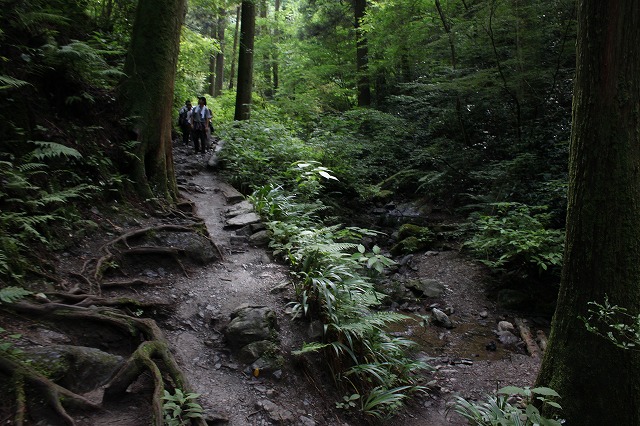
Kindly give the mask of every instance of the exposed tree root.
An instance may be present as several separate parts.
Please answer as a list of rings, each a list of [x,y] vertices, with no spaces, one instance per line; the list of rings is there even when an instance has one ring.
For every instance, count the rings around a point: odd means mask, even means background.
[[[32,316],[79,321],[90,321],[115,327],[136,338],[143,341],[107,385],[105,391],[103,401],[110,401],[125,396],[130,385],[143,373],[150,372],[154,382],[152,402],[154,420],[152,425],[159,426],[163,425],[162,410],[162,396],[165,389],[179,388],[185,392],[189,392],[189,385],[172,355],[159,327],[153,320],[128,316],[114,309],[105,307],[69,305],[52,302],[38,304],[19,302],[5,307],[13,311]],[[69,425],[74,425],[73,420],[66,411],[62,404],[70,408],[95,409],[100,407],[82,397],[52,382],[23,365],[0,356],[0,370],[11,377],[20,374],[25,384],[38,391],[61,418]],[[21,405],[17,404],[18,410],[17,417],[25,418],[24,414],[19,415]],[[196,424],[202,426],[206,424],[203,420],[197,419]],[[17,392],[24,392],[18,385]],[[21,381],[13,379],[16,384]],[[79,295],[69,295],[75,297]]]
[[[6,352],[0,352],[0,371],[9,377],[11,377],[15,387],[16,399],[16,411],[14,419],[14,425],[21,426],[24,424],[27,410],[27,399],[25,389],[25,385],[38,394],[63,420],[67,425],[75,425],[74,421],[64,407],[86,410],[98,410],[102,408],[99,405],[95,404],[83,397],[70,391],[67,389],[54,383],[30,367],[15,360]]]
[[[103,282],[99,285],[103,288],[124,287],[143,285],[146,286],[155,286],[165,284],[164,282],[160,281],[153,281],[141,279],[137,278],[139,279],[135,279],[124,281],[111,281]]]

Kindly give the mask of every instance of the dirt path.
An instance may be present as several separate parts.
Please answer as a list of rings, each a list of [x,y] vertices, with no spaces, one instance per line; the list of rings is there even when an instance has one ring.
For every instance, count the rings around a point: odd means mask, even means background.
[[[179,279],[174,283],[172,296],[177,304],[177,316],[168,326],[166,332],[175,349],[177,358],[184,369],[194,390],[201,394],[200,403],[222,421],[226,419],[231,426],[278,424],[282,421],[292,424],[309,425],[340,424],[324,418],[331,409],[332,402],[322,400],[322,389],[316,389],[288,364],[283,367],[281,379],[255,377],[247,367],[235,361],[225,346],[221,332],[232,311],[242,304],[271,307],[277,313],[282,349],[285,354],[291,352],[295,333],[291,329],[292,325],[284,311],[287,299],[290,295],[287,290],[273,291],[287,279],[286,268],[271,261],[264,250],[251,247],[236,236],[234,230],[224,230],[225,211],[229,206],[226,199],[218,189],[220,185],[215,175],[203,171],[190,180],[198,190],[184,195],[196,205],[198,215],[203,218],[213,240],[221,249],[224,255],[223,261],[198,270],[191,277]]]
[[[335,407],[336,396],[330,383],[314,380],[287,357],[279,379],[256,377],[243,365],[237,363],[225,345],[221,332],[231,312],[241,304],[268,306],[277,312],[282,350],[285,355],[299,347],[303,330],[285,314],[285,304],[292,298],[290,286],[285,290],[273,291],[287,280],[287,268],[272,262],[265,250],[249,246],[231,230],[224,228],[226,209],[230,206],[219,189],[221,185],[216,175],[203,169],[205,158],[189,155],[183,147],[177,147],[182,173],[182,184],[194,190],[183,195],[195,204],[199,216],[203,218],[213,241],[224,251],[223,261],[195,271],[190,277],[176,279],[169,296],[175,301],[177,316],[164,325],[167,337],[174,347],[178,361],[184,369],[194,390],[202,395],[199,400],[212,419],[231,426],[284,424],[303,425],[356,425],[370,422],[347,417]],[[508,350],[486,351],[485,346],[493,337],[493,329],[498,320],[504,319],[495,306],[487,300],[479,281],[479,269],[453,252],[432,252],[416,255],[413,260],[415,275],[442,281],[448,289],[439,301],[430,301],[453,312],[451,316],[458,326],[452,330],[430,327],[424,331],[409,323],[398,331],[419,342],[424,350],[422,354],[436,370],[425,377],[425,383],[436,378],[437,382],[431,393],[414,399],[400,415],[388,422],[412,426],[464,425],[460,418],[445,415],[446,404],[457,394],[469,399],[481,398],[502,385],[532,385],[539,362]]]

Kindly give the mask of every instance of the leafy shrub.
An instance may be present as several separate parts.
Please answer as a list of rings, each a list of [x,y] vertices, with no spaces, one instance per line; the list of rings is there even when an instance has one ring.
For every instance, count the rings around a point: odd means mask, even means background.
[[[545,207],[531,207],[517,203],[495,203],[490,205],[496,209],[495,214],[478,215],[473,226],[474,234],[465,244],[475,257],[493,270],[521,270],[525,272],[548,273],[557,273],[562,262],[564,235],[562,231],[545,227],[547,216],[544,212]]]
[[[164,395],[162,398],[164,402],[163,406],[164,424],[168,426],[187,426],[192,424],[191,419],[203,419],[203,409],[195,400],[201,395],[192,393],[185,393],[180,389],[176,389],[173,395],[164,389]]]
[[[285,125],[266,119],[258,118],[250,120],[221,125],[217,131],[218,135],[225,140],[225,146],[220,155],[220,160],[224,176],[235,186],[248,193],[259,187],[270,184],[288,186],[286,174],[291,164],[301,160],[315,160],[317,154],[293,134]]]
[[[589,302],[588,317],[580,319],[585,323],[587,330],[607,340],[618,348],[627,350],[631,349],[636,350],[640,343],[640,314],[633,314],[629,313],[628,309],[610,303],[608,297],[605,297],[604,303],[593,302]]]
[[[325,226],[313,213],[322,207],[318,201],[312,202],[310,195],[320,192],[321,177],[326,179],[327,169],[304,162],[305,167],[293,166],[294,171],[304,178],[296,181],[308,191],[306,202],[298,204],[296,198],[281,186],[272,186],[255,191],[250,198],[260,213],[266,218],[273,237],[270,244],[275,253],[290,264],[298,300],[292,303],[295,315],[318,318],[324,325],[324,341],[305,344],[296,354],[319,351],[324,353],[337,383],[350,387],[350,397],[337,404],[341,408],[354,408],[358,400],[362,411],[374,416],[383,416],[396,409],[407,396],[422,389],[415,381],[413,371],[426,366],[407,357],[406,352],[413,342],[400,338],[393,338],[384,331],[387,324],[404,319],[402,315],[390,312],[379,312],[373,309],[379,305],[383,296],[375,291],[372,280],[393,263],[375,246],[371,252],[357,242],[372,231],[355,228],[343,228],[339,225]],[[309,181],[316,183],[308,187]]]
[[[483,426],[561,426],[563,421],[556,419],[549,419],[542,416],[539,411],[533,404],[534,400],[538,400],[544,405],[548,405],[557,409],[561,409],[560,405],[550,398],[559,398],[558,393],[549,388],[539,387],[531,389],[527,387],[522,388],[511,386],[499,389],[496,396],[490,396],[487,402],[481,403],[472,403],[461,397],[455,397],[455,403],[451,409],[466,419],[470,425]],[[510,402],[512,396],[516,396],[517,403]]]

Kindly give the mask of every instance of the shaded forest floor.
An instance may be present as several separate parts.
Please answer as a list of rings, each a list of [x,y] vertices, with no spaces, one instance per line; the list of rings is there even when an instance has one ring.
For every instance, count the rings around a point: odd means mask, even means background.
[[[377,421],[335,407],[342,396],[333,384],[325,364],[299,361],[289,354],[300,347],[309,334],[309,324],[303,321],[292,321],[286,304],[295,298],[286,267],[274,261],[265,249],[252,246],[232,228],[225,226],[225,213],[236,200],[229,199],[228,187],[205,167],[208,156],[194,155],[190,148],[178,144],[173,149],[181,192],[194,209],[195,216],[173,217],[182,227],[185,221],[204,227],[221,256],[206,265],[198,265],[169,256],[150,258],[131,265],[125,275],[134,282],[137,276],[143,280],[135,285],[106,287],[96,290],[87,280],[74,284],[71,277],[99,255],[102,246],[127,233],[159,225],[158,218],[151,215],[123,220],[109,219],[107,230],[60,254],[56,268],[63,276],[56,287],[86,294],[94,293],[93,299],[81,298],[83,308],[94,308],[109,301],[136,300],[125,309],[133,318],[155,318],[191,390],[201,395],[199,401],[205,410],[208,424],[249,425],[352,425],[400,423],[404,425],[464,425],[462,420],[445,410],[455,394],[470,399],[482,399],[497,388],[508,385],[531,386],[538,371],[539,361],[526,355],[521,346],[508,347],[498,343],[494,351],[486,346],[496,339],[494,330],[500,320],[513,320],[514,313],[503,311],[485,295],[482,269],[453,251],[432,251],[414,254],[404,272],[407,276],[436,280],[444,284],[444,294],[410,306],[397,306],[400,311],[416,316],[416,320],[396,325],[392,333],[410,338],[419,344],[417,355],[435,369],[425,373],[423,383],[429,383],[430,392],[416,396],[393,420]],[[232,312],[243,304],[270,307],[277,315],[282,368],[275,374],[262,374],[241,363],[227,345],[223,332]],[[89,324],[74,324],[75,332],[59,323],[49,323],[21,314],[0,316],[0,325],[10,333],[22,334],[13,343],[15,347],[27,350],[44,346],[73,344],[98,347],[125,358],[138,343],[136,336],[123,339]],[[131,385],[125,395],[100,410],[70,411],[74,424],[140,426],[151,424],[149,395],[153,390],[153,381],[149,373],[142,373]],[[456,326],[452,329],[420,325],[418,315],[427,313],[433,305],[449,313]],[[32,409],[29,414],[37,420],[48,419],[46,424],[71,424],[67,421],[52,421],[51,411]],[[97,389],[79,393],[95,404],[100,404],[105,385]],[[10,424],[11,401],[6,399],[2,407],[2,423]],[[72,368],[64,376],[82,374]]]

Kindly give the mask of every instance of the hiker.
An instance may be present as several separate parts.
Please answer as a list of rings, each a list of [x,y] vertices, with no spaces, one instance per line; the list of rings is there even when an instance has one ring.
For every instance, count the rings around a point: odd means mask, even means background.
[[[182,132],[183,140],[184,145],[188,145],[191,131],[191,127],[190,118],[192,107],[190,100],[186,100],[184,105],[179,111],[178,124]]]
[[[206,98],[203,96],[198,98],[198,106],[194,107],[191,114],[192,136],[196,153],[200,152],[204,153],[208,145],[208,130],[210,121],[212,117],[211,111],[206,106]]]

